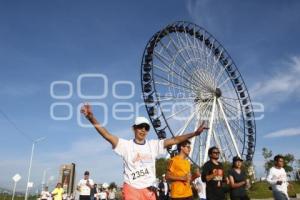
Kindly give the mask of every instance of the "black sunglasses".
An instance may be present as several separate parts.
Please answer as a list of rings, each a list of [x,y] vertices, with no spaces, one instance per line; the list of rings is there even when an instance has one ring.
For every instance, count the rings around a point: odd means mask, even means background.
[[[220,154],[220,152],[212,152],[212,154]]]
[[[150,130],[150,126],[147,124],[140,124],[138,125],[134,125],[134,128],[139,129],[143,129],[144,127],[146,131],[149,131]]]

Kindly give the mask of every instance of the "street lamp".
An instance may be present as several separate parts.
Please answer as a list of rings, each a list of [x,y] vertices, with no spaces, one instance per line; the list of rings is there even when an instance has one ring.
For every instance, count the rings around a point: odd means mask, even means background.
[[[14,200],[15,193],[16,187],[17,182],[21,179],[21,176],[19,174],[15,174],[12,178],[14,182],[14,187],[13,191],[12,200]]]
[[[32,146],[31,155],[29,168],[28,175],[27,183],[26,188],[25,196],[25,200],[27,200],[28,196],[28,191],[30,180],[31,171],[33,156],[35,144],[36,144],[41,141],[45,139],[45,137],[40,137],[42,138],[39,138],[33,141]]]

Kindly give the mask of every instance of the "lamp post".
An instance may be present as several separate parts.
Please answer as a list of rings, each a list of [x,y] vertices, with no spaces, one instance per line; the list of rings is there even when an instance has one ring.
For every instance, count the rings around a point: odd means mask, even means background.
[[[27,200],[28,196],[28,191],[30,180],[31,171],[33,156],[35,145],[36,144],[41,141],[45,139],[45,137],[40,137],[42,138],[39,138],[33,141],[32,146],[30,161],[30,163],[28,173],[28,177],[26,186],[25,199],[26,200]]]
[[[17,182],[21,179],[21,176],[19,174],[15,174],[12,178],[14,182],[14,187],[13,191],[12,200],[14,200],[15,193],[16,187]]]

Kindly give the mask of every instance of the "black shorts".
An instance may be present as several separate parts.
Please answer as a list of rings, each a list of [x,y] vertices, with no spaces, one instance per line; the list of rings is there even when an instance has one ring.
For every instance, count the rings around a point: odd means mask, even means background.
[[[90,195],[80,195],[79,198],[79,200],[91,200],[91,199]]]
[[[191,195],[190,197],[178,198],[170,198],[173,200],[193,200],[193,197]]]

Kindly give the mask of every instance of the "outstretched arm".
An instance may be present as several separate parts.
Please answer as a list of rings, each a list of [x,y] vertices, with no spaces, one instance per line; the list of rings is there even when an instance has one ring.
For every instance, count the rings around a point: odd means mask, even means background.
[[[100,135],[112,145],[112,148],[115,148],[118,142],[118,137],[115,136],[110,133],[103,127],[102,127],[94,116],[90,105],[88,104],[84,104],[81,109],[81,113],[88,119],[95,128]]]
[[[197,136],[201,134],[204,130],[208,129],[204,124],[204,122],[202,122],[202,123],[196,131],[191,133],[186,134],[174,137],[174,138],[165,139],[164,141],[164,145],[165,149],[166,147],[181,143],[182,142],[191,138],[195,136]]]

